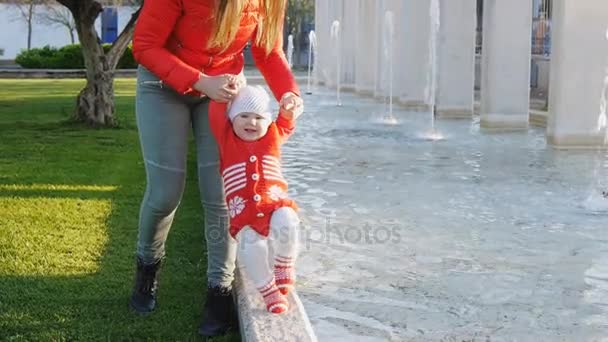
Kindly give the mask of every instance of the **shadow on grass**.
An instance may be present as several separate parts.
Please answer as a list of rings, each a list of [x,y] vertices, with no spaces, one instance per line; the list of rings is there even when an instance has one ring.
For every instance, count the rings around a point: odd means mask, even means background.
[[[145,318],[128,311],[127,303],[134,277],[135,249],[139,208],[145,185],[145,176],[135,129],[103,130],[85,130],[73,125],[55,121],[29,122],[8,122],[1,117],[0,129],[4,132],[0,138],[0,176],[0,212],[13,210],[12,205],[28,206],[29,217],[15,217],[14,227],[5,226],[0,219],[0,340],[198,340],[196,333],[206,287],[206,264],[200,203],[197,190],[193,152],[190,156],[188,186],[167,243],[167,261],[161,273],[158,310]],[[93,201],[109,202],[110,210],[105,221],[105,243],[102,250],[80,246],[86,252],[77,256],[69,249],[70,241],[63,240],[56,246],[39,251],[33,241],[45,238],[45,234],[62,234],[64,220],[32,221],[31,217],[62,217],[75,214],[71,212],[48,213],[51,209],[39,206],[42,200],[76,202],[84,207]],[[82,216],[75,215],[70,221],[71,228],[77,227],[79,234],[93,234]],[[92,261],[97,267],[87,273],[72,267],[81,259]],[[12,272],[9,264],[14,263],[27,270],[30,262],[32,272]],[[238,335],[232,335],[215,341],[240,341]],[[20,224],[33,226],[25,235],[20,233]],[[104,186],[112,190],[94,191],[86,186]],[[20,253],[29,254],[28,260],[17,260]],[[55,264],[44,270],[52,254]],[[38,188],[32,184],[47,184],[52,186]],[[2,251],[2,246],[14,247]],[[62,185],[57,190],[51,185]]]

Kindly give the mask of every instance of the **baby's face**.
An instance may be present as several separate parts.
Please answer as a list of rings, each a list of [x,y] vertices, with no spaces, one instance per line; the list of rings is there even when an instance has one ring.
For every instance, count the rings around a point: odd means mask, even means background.
[[[237,114],[234,118],[232,123],[233,129],[236,135],[241,139],[245,141],[254,141],[262,138],[266,133],[271,122],[272,121],[258,114],[254,113],[246,112]]]

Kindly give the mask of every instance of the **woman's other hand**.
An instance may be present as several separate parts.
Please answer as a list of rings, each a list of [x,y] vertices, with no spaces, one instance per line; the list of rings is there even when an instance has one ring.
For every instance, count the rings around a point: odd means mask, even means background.
[[[243,73],[244,72],[242,72],[237,75],[234,75],[232,79],[232,84],[233,84],[237,87],[237,91],[246,86],[247,85],[247,81]]]
[[[293,120],[297,119],[303,112],[303,100],[297,95],[293,93],[289,92],[284,94],[281,98],[280,103],[280,114],[284,116],[286,119]]]
[[[202,73],[199,79],[194,85],[193,88],[217,102],[224,103],[231,101],[238,92],[239,89],[244,82],[244,77],[241,75],[236,75],[226,74],[215,76],[209,76]]]

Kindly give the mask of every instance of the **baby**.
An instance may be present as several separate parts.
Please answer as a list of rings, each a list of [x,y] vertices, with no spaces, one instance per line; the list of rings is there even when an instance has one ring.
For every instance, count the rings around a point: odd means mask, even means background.
[[[261,86],[244,86],[225,111],[227,106],[211,101],[209,118],[211,129],[217,141],[220,155],[220,172],[223,178],[226,201],[228,205],[230,220],[230,235],[238,241],[237,257],[245,272],[262,295],[268,311],[274,313],[282,313],[289,309],[285,296],[293,286],[295,281],[294,265],[298,248],[298,227],[300,222],[296,213],[297,205],[287,195],[287,183],[283,176],[281,168],[281,146],[293,132],[296,118],[301,114],[302,108],[293,104],[281,107],[277,119],[273,123],[270,108],[270,96]],[[269,240],[272,245],[275,257],[272,272],[269,262]]]

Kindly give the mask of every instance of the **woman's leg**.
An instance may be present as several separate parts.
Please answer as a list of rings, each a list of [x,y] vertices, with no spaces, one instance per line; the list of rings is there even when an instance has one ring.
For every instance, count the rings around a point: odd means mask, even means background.
[[[146,191],[140,209],[139,232],[137,250],[137,255],[146,263],[153,263],[164,257],[165,251],[165,243],[174,215],[182,196],[185,184],[186,170],[187,142],[190,130],[190,110],[183,97],[163,85],[156,76],[140,66],[138,73],[138,80],[136,98],[136,116],[147,179]]]
[[[219,155],[216,141],[211,132],[208,119],[209,100],[205,100],[198,103],[193,109],[192,122],[197,152],[197,164],[199,187],[200,194],[204,211],[204,230],[207,247],[207,280],[208,286],[202,322],[199,327],[199,334],[206,336],[215,336],[223,334],[237,326],[236,312],[232,294],[236,254],[236,243],[229,234],[228,223],[228,212],[225,200],[223,182],[219,172]]]
[[[157,279],[161,261],[165,254],[165,242],[177,207],[184,189],[187,146],[187,139],[190,127],[190,112],[184,97],[163,86],[157,77],[140,66],[137,77],[136,116],[147,179],[146,191],[140,208],[139,229],[137,244],[137,266],[136,283],[129,305],[139,313],[148,313],[155,309],[156,302]]]
[[[291,288],[292,289],[295,282],[295,261],[298,253],[299,237],[299,227],[300,221],[295,211],[289,207],[283,207],[274,211],[271,217],[270,224],[270,239],[275,254],[274,267],[274,273],[277,285],[283,294],[287,294]]]
[[[280,313],[288,310],[288,303],[282,295],[276,285],[272,271],[270,270],[268,258],[268,240],[249,227],[245,227],[237,236],[238,241],[238,257],[239,263],[243,268],[247,276],[262,295],[268,310],[273,313]]]
[[[234,278],[234,274],[236,254],[236,243],[229,234],[229,223],[228,212],[224,194],[223,180],[220,175],[219,168],[219,154],[216,140],[211,131],[208,118],[209,101],[207,100],[197,105],[193,110],[192,121],[197,153],[197,162],[199,189],[204,211],[205,236],[207,245],[207,258],[208,262],[207,269],[208,286],[213,288],[217,287],[230,289]]]

